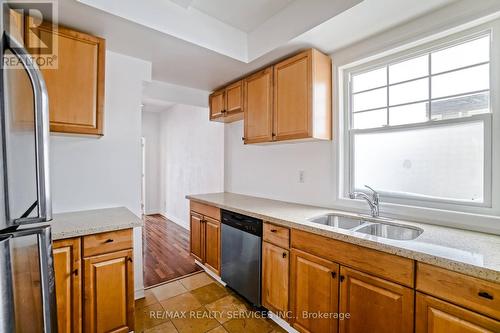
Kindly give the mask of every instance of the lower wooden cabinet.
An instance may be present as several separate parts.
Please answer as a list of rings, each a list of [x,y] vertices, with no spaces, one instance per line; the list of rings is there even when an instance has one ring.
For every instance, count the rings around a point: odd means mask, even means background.
[[[203,262],[204,255],[203,251],[204,247],[204,233],[203,216],[194,212],[191,212],[190,217],[190,251],[192,256],[199,261]]]
[[[298,250],[291,249],[291,279],[290,294],[291,308],[293,319],[292,326],[301,332],[314,333],[330,333],[337,332],[338,325],[337,320],[334,316],[338,311],[338,307],[339,301],[338,297],[339,265],[332,262]]]
[[[424,294],[417,292],[416,301],[416,319],[415,323],[416,333],[475,333],[500,332],[500,322],[490,318],[465,309],[452,304]]]
[[[263,306],[270,310],[283,314],[288,311],[289,293],[289,251],[287,250],[264,241],[262,245],[262,302]]]
[[[82,278],[80,254],[81,245],[80,238],[61,240],[53,242],[53,253],[55,277],[58,326],[58,332],[70,332],[77,333],[81,332],[82,323],[81,319],[82,311],[82,297],[81,292],[82,288],[81,284]]]
[[[220,274],[220,222],[216,220],[209,217],[204,217],[205,237],[204,245],[205,259],[205,265],[214,271],[215,273]]]
[[[84,259],[85,275],[85,284],[84,288],[85,298],[85,326],[85,332],[128,332],[133,330],[134,324],[134,295],[132,250],[126,250],[102,255]]]
[[[362,333],[366,332],[379,333],[408,333],[413,332],[414,294],[414,290],[346,267],[340,267],[340,312],[351,315],[349,319],[339,321],[339,331],[342,333]]]
[[[53,251],[58,323],[58,331],[72,333],[84,332],[88,333],[115,332],[129,332],[134,330],[134,285],[132,235],[132,229],[128,229],[62,240],[53,241]],[[86,256],[85,253],[95,253],[91,256]]]
[[[220,258],[220,233],[220,209],[195,202],[191,202],[190,223],[190,252],[192,256],[216,274],[220,276],[220,267],[221,263]]]

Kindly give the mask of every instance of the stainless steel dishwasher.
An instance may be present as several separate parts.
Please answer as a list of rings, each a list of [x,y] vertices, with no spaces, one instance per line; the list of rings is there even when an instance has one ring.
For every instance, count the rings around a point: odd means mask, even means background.
[[[227,285],[245,298],[255,306],[261,307],[261,259],[262,237],[262,220],[228,211],[222,210],[221,243],[221,278]]]

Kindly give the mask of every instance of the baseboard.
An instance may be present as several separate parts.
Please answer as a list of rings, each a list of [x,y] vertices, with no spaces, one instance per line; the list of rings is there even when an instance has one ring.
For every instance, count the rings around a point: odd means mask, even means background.
[[[137,289],[139,290],[135,290],[134,295],[134,299],[137,300],[145,297],[145,293],[144,289]]]
[[[215,280],[221,284],[225,287],[226,285],[226,283],[221,280],[221,278],[212,271],[202,264],[202,263],[195,259],[195,263],[200,267],[203,268],[205,272],[209,275]]]
[[[298,331],[293,328],[290,324],[283,319],[277,315],[270,311],[268,313],[268,318],[270,318],[272,320],[282,328],[289,333],[299,333]]]
[[[169,220],[175,223],[180,226],[189,231],[189,224],[188,222],[173,216],[165,212],[161,212],[160,214]]]
[[[150,209],[152,210],[145,211],[145,215],[161,214],[161,210],[159,209]]]

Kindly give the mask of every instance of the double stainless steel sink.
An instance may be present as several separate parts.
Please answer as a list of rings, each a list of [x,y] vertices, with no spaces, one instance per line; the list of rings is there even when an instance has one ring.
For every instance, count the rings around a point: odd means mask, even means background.
[[[333,214],[328,214],[316,217],[308,220],[311,222],[334,227],[348,230],[370,235],[396,240],[413,240],[423,233],[423,229],[416,227],[394,223],[387,219],[375,218],[351,217]]]

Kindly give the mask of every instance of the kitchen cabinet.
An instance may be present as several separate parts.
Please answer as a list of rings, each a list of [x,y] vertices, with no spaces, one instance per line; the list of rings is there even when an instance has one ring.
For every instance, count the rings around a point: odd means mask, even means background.
[[[339,333],[362,333],[366,332],[393,333],[408,333],[413,332],[414,294],[414,290],[346,267],[340,267],[340,313],[350,313],[350,320],[339,320]]]
[[[324,259],[292,248],[291,253],[291,272],[290,279],[291,283],[290,287],[291,305],[290,309],[293,317],[293,327],[301,332],[314,333],[328,333],[337,332],[338,326],[338,320],[332,315],[338,312],[339,301],[338,297],[339,283],[339,265],[330,261]],[[326,316],[322,318],[319,316]]]
[[[134,324],[134,288],[133,281],[132,250],[124,250],[86,258],[84,259],[85,275],[84,295],[85,299],[85,332],[129,332],[133,330]]]
[[[194,212],[191,212],[190,217],[190,251],[192,256],[199,261],[203,263],[204,252],[203,254],[204,244],[204,235],[203,220],[203,216]]]
[[[245,144],[265,142],[272,141],[273,137],[272,126],[273,119],[272,102],[272,94],[273,72],[271,67],[254,74],[244,80],[244,86],[245,95],[244,100],[244,135],[243,139]]]
[[[210,120],[222,122],[231,122],[243,119],[243,81],[238,81],[236,82],[216,91],[209,96]]]
[[[53,254],[55,277],[56,294],[58,327],[58,332],[71,332],[76,333],[81,332],[82,301],[82,297],[81,293],[82,289],[81,281],[82,277],[80,250],[81,243],[79,238],[72,239],[53,241]]]
[[[220,275],[220,218],[220,209],[195,202],[191,202],[190,223],[190,252],[193,257],[212,271],[218,275]]]
[[[264,307],[279,314],[287,312],[289,303],[289,250],[279,247],[268,242],[264,241],[262,244],[262,303]]]
[[[314,49],[310,49],[274,65],[274,105],[273,112],[275,141],[298,139],[316,139],[331,140],[331,60],[329,56],[325,55]]]
[[[45,22],[40,25],[32,23],[33,18],[27,17],[25,31],[25,40],[30,41],[29,46],[40,40],[48,45],[57,45],[55,66],[44,65],[40,66],[47,87],[49,98],[50,128],[51,132],[57,132],[77,134],[103,135],[104,107],[105,61],[105,40],[101,38],[60,26],[54,32],[51,24]]]
[[[415,332],[418,333],[475,333],[500,332],[500,321],[484,316],[430,296],[417,292],[416,299],[416,309]]]
[[[215,272],[219,274],[220,272],[220,222],[212,218],[204,216],[205,234],[205,265]]]
[[[235,100],[236,109],[242,95],[243,100],[244,122],[244,131],[243,140],[245,144],[250,144],[292,140],[332,140],[332,103],[331,99],[332,81],[332,67],[330,57],[314,49],[309,49],[272,65],[264,69],[250,75],[238,82],[231,100]],[[218,90],[211,94],[209,100],[211,120],[215,120],[227,118],[227,114],[230,94],[229,88]],[[243,82],[243,89],[240,89],[240,82]]]
[[[132,228],[123,230],[114,231],[54,241],[53,250],[57,308],[59,332],[128,332],[134,330],[134,296],[133,249]]]

